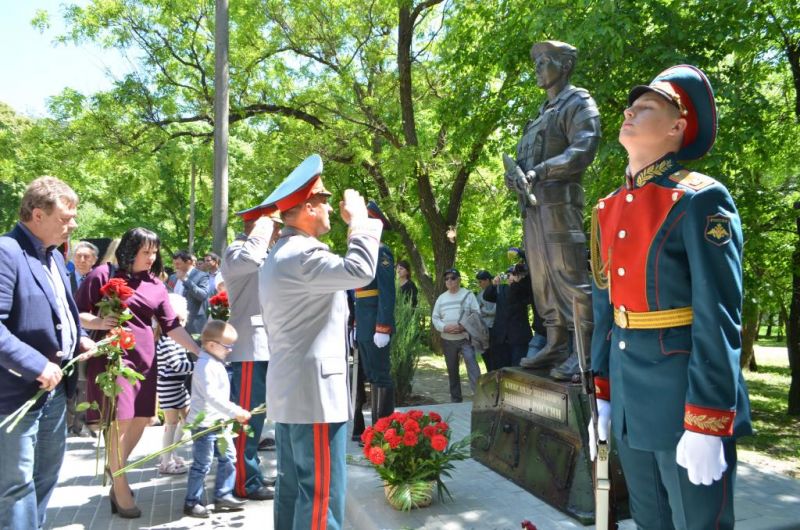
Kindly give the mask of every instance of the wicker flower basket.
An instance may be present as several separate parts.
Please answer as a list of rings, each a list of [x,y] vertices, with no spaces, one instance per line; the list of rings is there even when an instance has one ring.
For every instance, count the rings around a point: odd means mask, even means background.
[[[432,503],[436,481],[422,481],[418,482],[396,485],[394,486],[384,482],[384,492],[388,503],[394,508],[398,510],[408,511],[414,508],[420,508],[430,506]]]

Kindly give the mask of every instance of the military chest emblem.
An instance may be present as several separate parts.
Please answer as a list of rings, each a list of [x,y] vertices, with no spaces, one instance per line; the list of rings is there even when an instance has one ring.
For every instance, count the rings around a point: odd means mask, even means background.
[[[388,258],[384,257],[381,262],[381,265],[384,267],[389,267],[391,264]]]
[[[712,216],[708,216],[705,231],[705,239],[714,244],[720,246],[726,244],[731,238],[731,233],[730,218],[723,215],[714,215]]]

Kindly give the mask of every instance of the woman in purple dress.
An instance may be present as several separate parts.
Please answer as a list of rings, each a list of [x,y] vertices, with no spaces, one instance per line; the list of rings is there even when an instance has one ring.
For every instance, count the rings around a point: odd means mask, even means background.
[[[157,322],[167,335],[189,351],[199,353],[199,347],[180,324],[168,300],[166,286],[157,278],[163,269],[159,253],[160,241],[156,234],[144,228],[134,228],[124,234],[115,253],[118,264],[117,268],[106,263],[97,267],[87,275],[76,294],[76,301],[81,312],[96,313],[96,304],[103,298],[99,290],[112,276],[123,278],[135,292],[126,302],[134,318],[123,324],[133,332],[136,345],[124,355],[126,364],[144,376],[144,380],[132,385],[121,377],[116,380],[123,390],[117,397],[115,421],[110,430],[108,443],[109,467],[112,473],[124,466],[150,420],[156,413],[157,368],[155,360],[155,342],[153,332],[153,321]],[[127,518],[139,517],[141,513],[135,503],[125,475],[113,479],[110,495],[111,511]],[[88,401],[102,403],[104,396],[95,382],[96,376],[105,370],[105,359],[92,357],[87,363]],[[100,415],[91,409],[87,414],[87,421],[98,420]],[[103,328],[102,320],[97,319],[97,328]]]

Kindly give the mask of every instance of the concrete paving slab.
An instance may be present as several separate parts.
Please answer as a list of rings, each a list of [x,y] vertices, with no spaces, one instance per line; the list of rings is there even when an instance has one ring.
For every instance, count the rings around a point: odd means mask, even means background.
[[[352,463],[348,467],[348,494],[346,502],[346,516],[353,528],[359,530],[398,530],[406,528],[438,530],[519,530],[522,520],[530,520],[540,530],[593,529],[595,526],[586,526],[555,509],[503,477],[472,459],[456,463],[452,479],[446,481],[454,499],[442,502],[435,498],[432,506],[405,513],[394,510],[385,502],[378,475],[363,458],[357,443],[351,442],[347,449]],[[737,527],[749,530],[782,529],[800,529],[800,482],[784,476],[761,471],[749,464],[740,462],[735,495]],[[433,410],[447,418],[454,431],[453,439],[459,439],[468,434],[470,429],[471,403],[466,403],[416,407],[426,411]],[[631,519],[620,522],[620,530],[632,530],[636,527]]]
[[[452,478],[446,482],[454,498],[441,501],[435,498],[432,506],[405,513],[396,511],[385,501],[380,481],[371,466],[361,458],[361,450],[355,442],[348,442],[348,452],[354,462],[348,465],[348,485],[345,530],[519,530],[522,519],[533,521],[539,530],[592,529],[584,526],[472,459],[456,463]],[[48,510],[46,528],[69,530],[89,529],[93,530],[231,528],[269,530],[273,528],[273,501],[250,502],[243,512],[215,514],[208,520],[193,519],[181,515],[187,476],[159,476],[153,462],[132,474],[132,486],[143,515],[140,519],[127,521],[111,515],[107,497],[108,487],[102,487],[102,477],[95,475],[95,447],[90,439],[70,438],[65,462]],[[737,530],[779,530],[800,529],[800,481],[759,469],[747,463],[740,463],[735,498]],[[436,411],[448,420],[457,439],[469,433],[471,404],[466,403],[417,407]],[[160,447],[161,427],[149,427],[134,454],[134,460]],[[260,452],[268,473],[274,473],[275,452]],[[635,524],[627,519],[620,524],[621,530],[634,530]],[[191,458],[189,446],[179,451],[188,462]]]

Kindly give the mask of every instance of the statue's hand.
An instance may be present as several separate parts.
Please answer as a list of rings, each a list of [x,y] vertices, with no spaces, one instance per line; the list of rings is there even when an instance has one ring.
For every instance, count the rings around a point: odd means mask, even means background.
[[[510,168],[505,171],[505,181],[507,188],[513,191],[517,191],[516,182],[518,174],[515,168]]]
[[[515,190],[519,193],[527,195],[528,194],[536,176],[535,172],[530,171],[525,175],[517,175],[514,181],[515,186]]]

